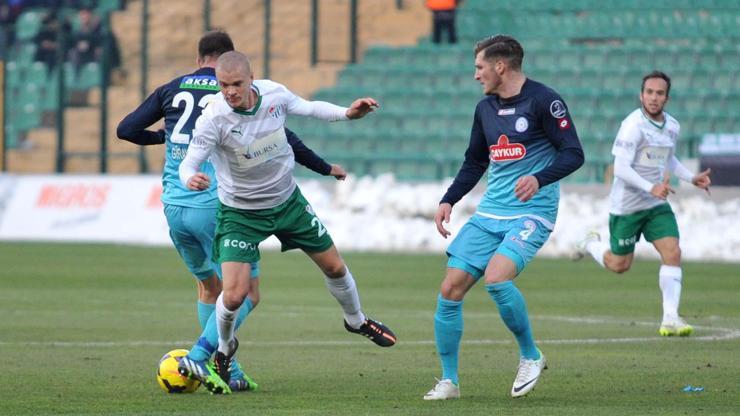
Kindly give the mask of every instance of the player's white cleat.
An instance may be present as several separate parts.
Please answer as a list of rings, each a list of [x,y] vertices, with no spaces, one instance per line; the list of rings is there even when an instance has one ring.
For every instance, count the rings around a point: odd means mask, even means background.
[[[581,240],[574,245],[574,251],[571,255],[571,259],[575,261],[580,260],[585,257],[588,253],[587,248],[588,243],[595,241],[601,241],[601,237],[599,233],[595,231],[591,231]]]
[[[661,336],[689,336],[693,331],[693,327],[687,323],[681,318],[677,316],[677,318],[668,321],[664,320],[661,324],[659,331]]]
[[[513,384],[511,392],[511,396],[515,398],[522,397],[532,391],[536,384],[543,370],[547,368],[546,361],[544,354],[540,351],[540,359],[536,360],[527,359],[523,357],[520,360],[516,378]]]
[[[460,397],[459,386],[455,384],[449,379],[444,379],[442,380],[436,380],[438,381],[434,388],[428,392],[423,396],[424,400],[439,400],[456,399]]]

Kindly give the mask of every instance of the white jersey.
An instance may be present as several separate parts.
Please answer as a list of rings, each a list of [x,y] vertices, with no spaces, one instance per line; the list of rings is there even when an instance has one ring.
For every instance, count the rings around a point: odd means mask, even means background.
[[[669,162],[674,157],[676,144],[680,130],[680,126],[677,120],[668,114],[664,112],[664,123],[660,124],[648,118],[641,109],[637,109],[627,116],[622,122],[612,149],[612,154],[616,157],[624,158],[631,161],[631,166],[641,177],[654,184],[663,180],[664,174]],[[618,215],[624,215],[652,208],[665,202],[615,176],[610,195],[610,213]]]
[[[281,84],[268,80],[254,80],[251,87],[257,94],[258,99],[254,107],[248,111],[233,109],[226,101],[222,93],[217,94],[203,111],[196,124],[187,154],[180,167],[180,179],[185,185],[190,177],[197,172],[197,167],[210,156],[216,171],[219,201],[228,206],[241,209],[263,209],[272,208],[286,201],[297,187],[292,173],[295,164],[293,151],[287,140],[284,128],[287,114],[311,116],[329,121],[345,120],[347,109],[324,102],[309,102],[295,95]]]

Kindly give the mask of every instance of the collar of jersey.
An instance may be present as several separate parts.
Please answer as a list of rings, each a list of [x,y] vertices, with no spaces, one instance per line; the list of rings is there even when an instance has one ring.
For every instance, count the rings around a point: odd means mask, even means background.
[[[233,111],[239,114],[244,115],[252,115],[256,114],[256,113],[260,107],[262,99],[262,97],[259,91],[258,87],[253,84],[252,83],[251,89],[254,90],[257,95],[257,101],[255,105],[252,110],[248,111],[232,108]]]
[[[640,110],[643,117],[654,126],[659,129],[663,129],[665,127],[667,120],[667,116],[666,118],[665,112],[663,112],[664,118],[663,124],[659,124],[646,115],[642,108]]]

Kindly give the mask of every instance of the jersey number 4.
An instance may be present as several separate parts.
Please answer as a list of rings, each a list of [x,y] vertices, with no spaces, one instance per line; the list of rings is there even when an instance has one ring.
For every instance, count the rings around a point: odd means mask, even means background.
[[[170,139],[173,143],[184,144],[188,145],[191,137],[190,134],[182,133],[182,129],[190,118],[193,112],[195,99],[191,92],[183,91],[175,95],[172,101],[172,107],[179,108],[183,102],[185,107],[174,128]],[[201,109],[206,106],[215,94],[206,94],[199,100],[198,105]]]

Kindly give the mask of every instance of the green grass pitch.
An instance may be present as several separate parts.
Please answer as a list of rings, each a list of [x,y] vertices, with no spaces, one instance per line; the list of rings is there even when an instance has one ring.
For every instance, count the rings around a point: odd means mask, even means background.
[[[563,260],[536,259],[516,281],[526,298],[535,336],[551,364],[530,396],[514,400],[508,396],[517,363],[517,348],[482,285],[473,288],[466,299],[460,375],[462,399],[456,401],[426,402],[421,399],[440,374],[433,338],[433,313],[445,263],[444,255],[345,253],[345,257],[357,281],[365,312],[394,328],[400,343],[386,350],[343,330],[340,308],[326,290],[320,272],[300,253],[263,252],[261,288],[262,302],[238,333],[242,345],[237,356],[262,388],[257,392],[211,397],[203,388],[190,395],[167,395],[154,381],[158,358],[173,348],[189,348],[198,335],[194,283],[173,249],[103,245],[1,243],[0,252],[0,415],[425,415],[732,415],[740,409],[740,267],[736,264],[685,263],[681,313],[696,327],[693,337],[666,339],[657,336],[662,301],[657,284],[657,262],[638,261],[626,275],[609,274],[590,261],[575,263]],[[703,392],[682,392],[685,385],[705,387]]]

